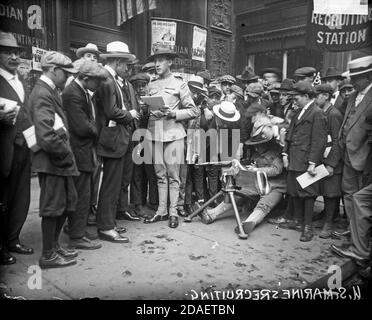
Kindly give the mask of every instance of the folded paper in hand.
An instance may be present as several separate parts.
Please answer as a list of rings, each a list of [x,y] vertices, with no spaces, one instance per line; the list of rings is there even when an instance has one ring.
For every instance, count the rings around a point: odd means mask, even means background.
[[[163,97],[159,95],[155,95],[151,96],[144,96],[140,98],[144,101],[142,102],[147,103],[145,104],[149,105],[151,111],[158,110],[165,107],[165,103]]]
[[[323,164],[318,166],[315,169],[316,175],[314,176],[312,176],[308,173],[307,172],[301,175],[296,178],[302,189],[304,189],[312,184],[325,177],[329,175],[329,173],[328,171]]]
[[[7,99],[2,97],[0,97],[0,105],[4,105],[3,108],[4,111],[6,112],[15,111],[16,113],[16,114],[13,121],[13,126],[16,122],[16,119],[19,111],[20,109],[20,107],[16,101]]]
[[[25,138],[26,142],[28,146],[33,152],[37,152],[41,149],[37,144],[35,130],[35,126],[32,126],[22,132]],[[60,129],[62,129],[67,130],[64,126],[63,121],[60,116],[56,113],[55,114],[55,120],[53,128],[56,131]]]

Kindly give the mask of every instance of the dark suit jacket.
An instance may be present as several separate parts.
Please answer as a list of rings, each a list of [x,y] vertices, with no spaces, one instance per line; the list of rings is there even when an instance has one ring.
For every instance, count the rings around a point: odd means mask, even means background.
[[[56,131],[53,129],[56,113],[62,118],[64,125],[68,132],[68,124],[63,107],[61,98],[58,95],[51,87],[42,80],[38,80],[34,88],[31,93],[29,100],[32,124],[34,124],[37,144],[42,149],[33,154],[32,166],[33,172],[38,172],[61,176],[75,176],[79,174],[77,168],[74,156],[70,145],[69,134],[63,128]]]
[[[283,151],[288,154],[289,164],[288,170],[290,171],[305,172],[309,166],[309,162],[314,162],[317,166],[321,163],[327,140],[327,122],[323,111],[313,103],[312,103],[302,116],[300,120],[298,120],[298,116],[301,110],[301,109],[298,110],[292,119],[286,137],[286,143]]]
[[[97,112],[98,137],[97,154],[104,157],[113,158],[119,158],[125,155],[128,148],[128,144],[130,140],[130,130],[126,127],[131,124],[133,120],[133,118],[128,110],[122,109],[122,103],[119,89],[115,82],[115,80],[110,73],[108,77],[101,85],[96,92]],[[118,124],[112,127],[108,127],[110,120],[114,121]]]
[[[74,80],[63,90],[62,97],[63,105],[65,109],[69,127],[71,145],[79,171],[88,172],[94,172],[96,165],[96,160],[94,155],[97,136],[97,130],[94,118],[93,117],[91,105],[87,102],[86,94],[80,86]]]
[[[332,142],[330,143],[331,149],[326,159],[324,159],[323,163],[332,167],[336,170],[333,171],[336,173],[342,173],[342,156],[343,156],[341,148],[340,148],[338,139],[339,139],[338,135],[343,119],[343,118],[339,110],[334,106],[330,106],[325,113],[327,119],[328,135],[330,135]]]
[[[0,176],[7,177],[10,173],[12,165],[14,152],[14,145],[22,146],[26,143],[24,138],[22,132],[31,126],[29,118],[29,109],[26,92],[25,93],[25,98],[24,103],[21,102],[17,94],[7,81],[0,75],[0,96],[7,99],[11,100],[16,101],[21,108],[17,117],[15,125],[9,125],[0,122]]]
[[[368,144],[368,133],[365,124],[366,118],[372,114],[372,87],[366,94],[356,109],[353,120],[347,133],[346,134],[346,145],[342,138],[342,132],[348,116],[353,107],[355,109],[355,101],[357,94],[357,92],[352,93],[349,98],[343,123],[340,130],[339,137],[340,144],[342,149],[347,151],[352,167],[358,171],[363,171],[365,166],[370,147]]]

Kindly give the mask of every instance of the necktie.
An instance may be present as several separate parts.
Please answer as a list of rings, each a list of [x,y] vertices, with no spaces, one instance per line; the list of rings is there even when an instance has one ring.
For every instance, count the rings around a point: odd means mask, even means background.
[[[91,108],[92,116],[93,120],[97,119],[96,118],[95,110],[92,98],[90,94],[86,91],[86,95],[87,101]]]

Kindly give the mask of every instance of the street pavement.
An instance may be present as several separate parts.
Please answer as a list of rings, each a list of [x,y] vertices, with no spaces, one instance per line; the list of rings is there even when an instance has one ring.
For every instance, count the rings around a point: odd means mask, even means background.
[[[41,281],[34,280],[39,271],[36,266],[41,252],[41,230],[38,209],[39,188],[37,179],[32,178],[32,197],[30,211],[21,236],[21,242],[35,248],[35,254],[28,256],[15,254],[18,262],[12,266],[0,266],[0,291],[2,296],[24,299],[76,299],[97,297],[103,299],[190,299],[200,292],[213,292],[213,290],[256,289],[266,289],[277,290],[291,288],[303,288],[326,275],[330,265],[343,265],[348,260],[336,256],[329,251],[330,243],[342,244],[341,240],[324,240],[319,238],[320,226],[318,221],[313,241],[305,243],[299,241],[300,232],[281,229],[264,222],[245,240],[240,240],[234,232],[235,220],[233,216],[224,218],[210,225],[203,225],[197,216],[192,223],[186,224],[180,218],[180,227],[171,230],[165,221],[150,225],[137,222],[118,221],[118,225],[125,225],[130,242],[126,244],[116,244],[102,241],[102,249],[90,251],[79,250],[78,264],[71,267],[45,270],[41,271]],[[67,235],[61,234],[61,245],[67,244]],[[321,206],[318,202],[316,211],[321,211]]]

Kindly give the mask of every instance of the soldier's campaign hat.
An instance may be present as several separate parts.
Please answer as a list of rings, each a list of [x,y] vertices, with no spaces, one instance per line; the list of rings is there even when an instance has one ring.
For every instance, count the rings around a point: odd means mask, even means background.
[[[266,111],[266,107],[261,104],[257,102],[250,104],[246,112],[246,116],[249,117],[250,117],[260,112],[261,113],[265,113]]]
[[[245,68],[242,73],[242,74],[236,76],[236,78],[244,82],[254,82],[258,80],[259,79],[258,75],[256,75],[250,67],[245,67]]]
[[[146,73],[140,73],[136,74],[130,77],[129,81],[132,83],[134,82],[141,81],[148,82],[146,83],[150,82],[150,76]]]
[[[232,102],[228,101],[223,101],[219,104],[217,104],[213,106],[213,111],[216,116],[225,121],[232,122],[238,121],[240,118],[240,113],[236,108],[236,107]]]
[[[291,91],[293,89],[294,81],[295,80],[287,78],[283,80],[280,86],[279,91]]]
[[[98,56],[102,54],[103,53],[99,51],[97,45],[90,43],[89,43],[84,47],[82,47],[77,49],[76,54],[77,58],[81,58],[86,53],[93,53],[97,55]]]
[[[261,83],[255,82],[249,84],[246,89],[246,94],[247,94],[252,97],[255,98],[259,97],[264,91],[263,85]]]
[[[246,145],[255,145],[265,143],[271,141],[274,137],[274,131],[271,125],[263,124],[255,128],[255,129],[250,138],[246,141],[245,142]]]
[[[273,67],[270,67],[262,69],[260,73],[262,76],[266,73],[272,73],[276,74],[280,79],[282,75],[282,74],[281,70],[279,68]]]
[[[341,80],[345,78],[342,74],[341,70],[340,72],[336,67],[329,67],[326,71],[324,75],[324,76],[321,77],[321,80],[332,79],[339,79]]]
[[[17,44],[17,42],[13,34],[2,31],[0,31],[0,47],[16,48],[20,49],[24,48]]]
[[[204,81],[202,77],[200,76],[195,75],[191,75],[191,76],[187,84],[190,87],[197,90],[198,92],[203,94],[206,95],[208,94],[208,90],[204,87]]]
[[[293,89],[287,93],[295,95],[300,94],[307,94],[311,95],[314,93],[312,85],[309,82],[305,81],[299,81],[293,85]]]
[[[350,78],[352,76],[359,75],[365,73],[371,72],[372,70],[372,55],[368,55],[370,56],[365,56],[357,59],[351,60],[348,64],[349,74]]]
[[[222,94],[221,90],[220,90],[216,87],[214,86],[210,86],[208,89],[208,96],[211,97],[211,96],[216,94],[220,96],[221,98]]]
[[[79,65],[78,70],[79,73],[85,76],[91,77],[99,79],[106,79],[108,77],[108,73],[106,69],[100,64],[94,61],[87,60],[83,59],[84,61]]]
[[[179,56],[174,50],[171,46],[162,46],[159,45],[154,48],[154,53],[146,59],[150,62],[153,61],[155,61],[156,58],[160,56],[165,56],[171,59],[173,59]]]
[[[296,69],[294,73],[294,76],[299,77],[303,77],[314,76],[315,72],[316,74],[316,69],[312,67],[302,67],[297,69]]]
[[[150,62],[146,63],[145,65],[143,65],[141,70],[144,72],[155,72],[156,70],[154,62]]]
[[[129,48],[127,44],[123,42],[119,41],[115,41],[108,43],[106,49],[106,53],[102,54],[100,54],[100,57],[104,59],[109,58],[119,58],[124,59],[130,62],[134,61],[137,57],[135,55],[129,52]]]
[[[236,85],[232,85],[231,87],[231,91],[235,93],[238,96],[243,99],[244,99],[244,96],[243,89]]]
[[[56,66],[66,71],[67,72],[74,74],[78,72],[78,71],[74,66],[72,63],[71,59],[66,56],[63,54],[56,51],[48,51],[42,56],[41,61],[41,67],[49,67]]]
[[[196,75],[201,77],[205,80],[203,81],[208,84],[209,83],[212,81],[211,75],[209,71],[209,70],[205,69],[207,70],[198,71]]]
[[[236,82],[235,78],[233,76],[229,75],[224,75],[220,77],[219,80],[220,83],[226,82],[228,83],[235,84]]]

